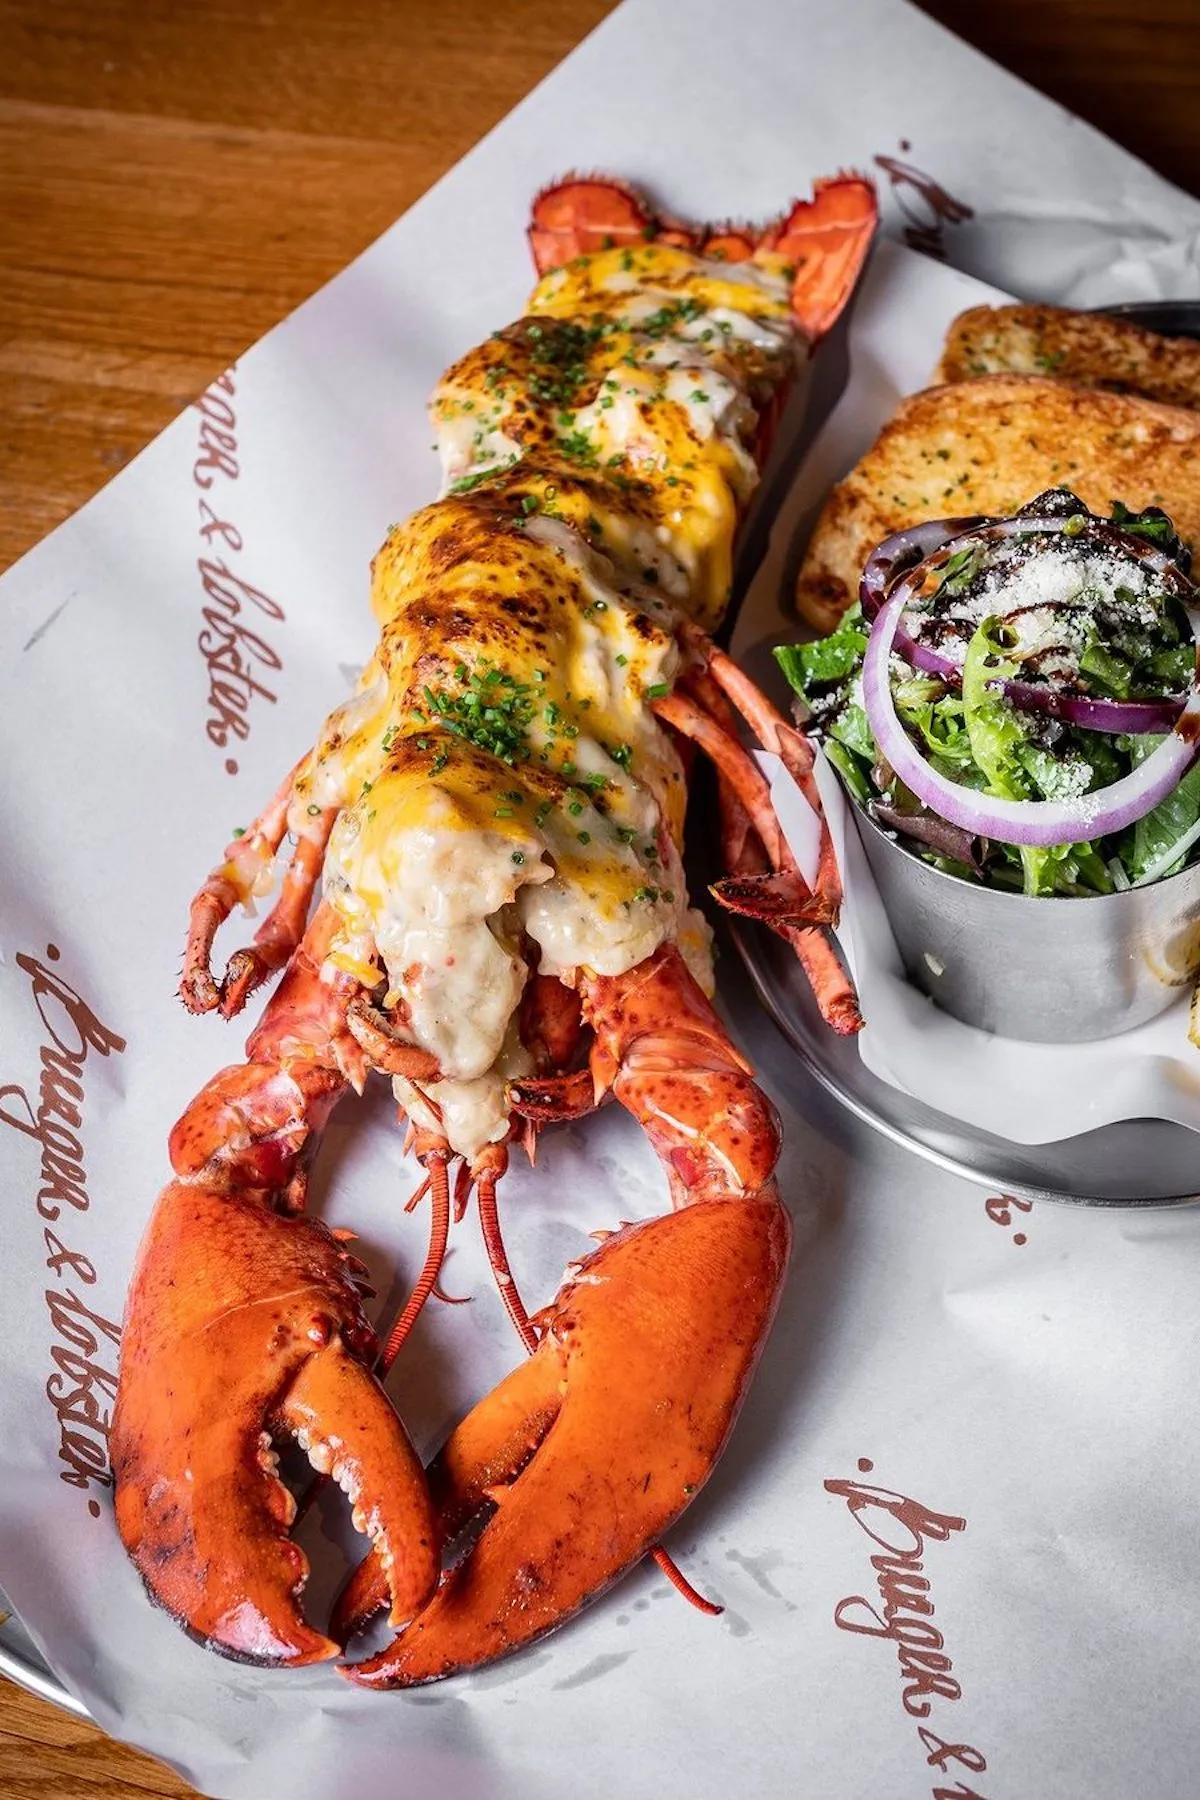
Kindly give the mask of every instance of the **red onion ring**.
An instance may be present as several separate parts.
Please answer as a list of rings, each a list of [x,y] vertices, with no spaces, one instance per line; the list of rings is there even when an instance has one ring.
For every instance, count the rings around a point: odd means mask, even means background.
[[[983,516],[977,516],[922,522],[898,531],[880,542],[869,557],[862,574],[859,593],[863,614],[871,622],[887,599],[889,590],[898,576],[916,564],[922,563],[952,539],[992,522]]]
[[[896,711],[890,688],[889,662],[899,621],[907,599],[902,581],[878,615],[871,630],[863,666],[863,702],[880,755],[918,799],[945,820],[973,834],[1016,845],[1039,847],[1087,841],[1116,832],[1144,816],[1178,785],[1200,752],[1200,674],[1195,678],[1182,712],[1162,744],[1134,770],[1102,790],[1062,801],[1017,801],[980,794],[940,775],[914,747]],[[1200,613],[1189,611],[1193,632],[1200,647]]]
[[[1155,735],[1169,732],[1183,712],[1185,696],[1143,701],[1116,701],[1063,693],[1049,686],[1040,686],[1018,680],[1008,679],[995,684],[1012,703],[1023,710],[1042,712],[1079,728],[1133,735]]]
[[[1027,517],[1010,519],[965,518],[926,522],[896,533],[881,542],[868,561],[859,587],[864,615],[873,622],[895,584],[903,587],[907,603],[924,562],[940,551],[1038,533],[1063,531],[1065,519]],[[1130,702],[1063,693],[1053,687],[1009,679],[996,683],[1010,702],[1025,711],[1040,711],[1082,729],[1137,735],[1156,735],[1171,732],[1183,711],[1187,695]],[[1148,562],[1169,586],[1188,585],[1175,563],[1152,543],[1126,533],[1106,520],[1089,520],[1088,535]],[[961,686],[961,665],[912,637],[900,622],[896,628],[892,649],[916,670],[939,678],[951,689]]]
[[[896,630],[893,647],[912,667],[920,672],[938,677],[949,687],[956,688],[961,685],[961,667],[932,648],[911,637],[900,623]]]

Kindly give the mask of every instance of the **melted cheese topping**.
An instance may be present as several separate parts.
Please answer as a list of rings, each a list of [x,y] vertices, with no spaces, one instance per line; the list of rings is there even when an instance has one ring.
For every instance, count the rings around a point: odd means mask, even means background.
[[[735,522],[757,479],[751,447],[759,410],[790,371],[796,348],[783,263],[724,265],[659,245],[583,257],[540,282],[525,317],[451,368],[431,401],[444,472],[444,497],[392,531],[373,564],[373,600],[382,638],[353,699],[330,716],[296,789],[289,825],[303,833],[324,808],[339,808],[325,861],[325,892],[342,921],[330,960],[385,995],[405,1034],[437,1056],[442,1078],[421,1091],[399,1080],[396,1094],[414,1121],[438,1128],[468,1158],[508,1131],[504,1082],[530,1069],[514,1023],[534,946],[538,968],[571,982],[579,969],[619,975],[671,939],[712,991],[707,926],[688,906],[680,859],[686,793],[680,759],[650,706],[669,691],[681,665],[674,627],[684,614],[711,628],[727,603]]]

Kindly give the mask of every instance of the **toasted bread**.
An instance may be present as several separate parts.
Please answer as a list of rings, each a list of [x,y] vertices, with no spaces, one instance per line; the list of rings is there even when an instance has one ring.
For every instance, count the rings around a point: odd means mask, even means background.
[[[1174,406],[1200,409],[1200,341],[1167,337],[1113,316],[1032,305],[973,308],[959,315],[949,329],[934,382],[947,383],[993,373],[1048,374],[1076,384],[1129,393]]]
[[[855,597],[863,564],[876,542],[905,525],[929,519],[977,514],[1010,515],[1043,489],[1066,484],[1093,510],[1107,511],[1115,498],[1136,509],[1155,503],[1169,513],[1184,541],[1200,545],[1200,414],[1044,377],[996,374],[929,389],[908,398],[852,473],[832,490],[821,513],[800,574],[796,600],[802,616],[819,631],[828,631]]]

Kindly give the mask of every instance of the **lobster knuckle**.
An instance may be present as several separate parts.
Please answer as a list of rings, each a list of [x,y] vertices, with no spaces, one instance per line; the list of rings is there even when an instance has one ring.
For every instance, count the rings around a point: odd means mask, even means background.
[[[173,1168],[181,1176],[197,1175],[215,1158],[260,1184],[283,1184],[290,1172],[290,1160],[308,1135],[301,1091],[291,1076],[263,1065],[249,1064],[224,1069],[206,1085],[171,1131],[168,1148]]]
[[[179,1177],[197,1176],[215,1160],[224,1166],[229,1180],[245,1187],[284,1188],[296,1172],[297,1159],[341,1092],[341,1078],[315,1065],[288,1071],[257,1062],[226,1068],[208,1083],[170,1132],[169,1152],[173,1169]]]

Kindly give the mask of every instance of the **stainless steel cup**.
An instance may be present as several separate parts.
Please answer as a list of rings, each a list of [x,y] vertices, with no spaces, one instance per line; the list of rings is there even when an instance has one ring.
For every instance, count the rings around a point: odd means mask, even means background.
[[[1200,971],[1200,864],[1144,888],[1087,898],[1031,897],[977,885],[935,869],[904,848],[852,803],[856,824],[909,978],[949,1013],[966,1023],[1008,1038],[1037,1042],[1079,1043],[1105,1038],[1144,1023],[1169,1007]]]

